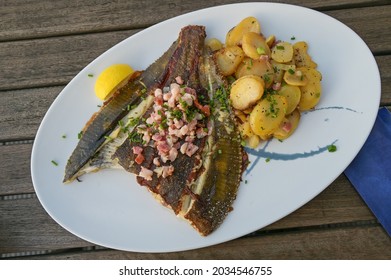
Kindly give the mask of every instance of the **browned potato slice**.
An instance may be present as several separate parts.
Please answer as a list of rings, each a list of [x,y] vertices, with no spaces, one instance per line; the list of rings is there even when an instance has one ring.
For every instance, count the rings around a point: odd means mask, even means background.
[[[270,56],[270,49],[266,42],[265,38],[258,33],[253,32],[249,32],[245,34],[244,33],[242,40],[242,48],[245,54],[249,57],[253,59],[259,59],[261,55],[265,55]]]
[[[251,129],[251,128],[250,124],[248,120],[247,120],[238,126],[239,130],[240,133],[243,138],[248,138],[255,134],[253,132]]]
[[[236,109],[240,110],[244,110],[248,108],[257,102],[262,96],[264,92],[264,84],[263,80],[259,77],[254,75],[247,75],[249,76],[244,76],[240,78],[233,83],[231,87],[230,94],[230,98],[232,106]]]
[[[322,76],[320,72],[317,70],[311,67],[298,67],[297,70],[301,72],[307,79],[312,80],[316,80],[320,81],[322,80]]]
[[[254,32],[259,34],[261,31],[261,27],[259,21],[254,17],[248,17],[244,19],[243,19],[239,24],[234,27],[227,33],[226,38],[225,44],[226,46],[230,46],[241,45],[242,43],[242,38],[245,33],[250,32]]]
[[[271,53],[271,58],[276,61],[282,63],[286,63],[291,61],[293,57],[293,47],[290,43],[286,42],[279,42],[272,48]]]
[[[286,83],[290,85],[297,86],[303,86],[307,84],[308,83],[308,79],[307,78],[303,73],[302,71],[297,69],[296,71],[291,69],[289,69],[289,70],[285,72],[283,78]]]
[[[286,99],[288,104],[287,106],[286,113],[287,115],[293,112],[299,104],[301,96],[301,91],[299,87],[297,86],[285,85],[281,87],[281,88],[278,92],[278,94],[284,96]]]
[[[259,144],[261,140],[260,137],[254,134],[253,135],[249,137],[245,140],[246,146],[250,147],[251,148],[256,148]]]
[[[274,43],[276,38],[275,35],[270,35],[270,36],[266,38],[266,42],[269,47],[270,49]]]
[[[247,115],[250,114],[253,108],[254,107],[248,107],[248,108],[243,110],[242,112]]]
[[[297,67],[307,67],[316,68],[317,64],[313,61],[311,57],[308,53],[308,46],[306,42],[302,41],[298,42],[293,45],[294,55],[295,62]]]
[[[274,131],[273,134],[274,137],[280,140],[283,140],[291,136],[296,129],[299,123],[301,115],[298,109],[295,109],[291,114],[287,115],[281,123],[277,130]]]
[[[261,77],[265,82],[265,87],[268,88],[273,83],[274,75],[274,71],[272,66],[270,62],[266,60],[256,60],[249,58],[245,57],[238,67],[235,73],[235,77],[238,79],[244,76],[251,75],[255,75]]]
[[[243,111],[235,109],[234,112],[235,116],[239,119],[240,119],[241,122],[245,122],[247,121],[247,117],[245,113]]]
[[[244,57],[244,53],[242,49],[240,47],[236,46],[232,46],[224,48],[223,48],[219,50],[215,53],[216,61],[217,64],[220,71],[222,75],[227,76],[232,75],[235,71],[239,64],[240,64]]]
[[[262,139],[266,139],[277,129],[284,118],[287,106],[286,98],[280,95],[274,94],[268,96],[260,101],[254,108],[249,117],[249,120],[252,131]]]
[[[296,68],[296,66],[291,64],[285,64],[279,63],[273,60],[271,60],[271,63],[274,71],[273,78],[274,82],[277,83],[281,83],[283,80],[283,78],[285,71],[294,71]]]
[[[322,77],[320,72],[313,68],[308,67],[306,68],[299,68],[308,80],[308,83],[304,86],[300,87],[301,91],[301,98],[298,106],[301,111],[309,110],[315,107],[318,103],[320,99],[322,92],[321,81]]]
[[[212,51],[216,51],[222,48],[223,46],[222,42],[216,38],[210,38],[206,40],[205,43]]]

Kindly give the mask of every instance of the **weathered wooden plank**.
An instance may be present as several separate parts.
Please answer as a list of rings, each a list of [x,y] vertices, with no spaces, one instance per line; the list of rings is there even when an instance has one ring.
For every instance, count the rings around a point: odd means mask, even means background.
[[[65,230],[53,220],[49,216],[42,207],[38,200],[35,196],[28,196],[27,198],[4,200],[0,200],[0,254],[22,252],[33,250],[64,249],[68,248],[89,246],[90,244],[69,233]]]
[[[232,3],[228,0],[200,0],[196,1],[188,0],[182,1],[178,0],[160,1],[158,6],[154,0],[134,1],[128,1],[124,0],[112,2],[102,1],[57,1],[46,0],[42,1],[8,1],[2,4],[0,15],[0,41],[63,35],[68,34],[85,33],[146,27],[181,14],[196,10],[213,6]],[[293,0],[288,3],[324,10],[345,7],[353,7],[371,5],[380,5],[388,2],[385,0],[379,0],[373,1],[363,0]],[[240,2],[250,2],[246,0]]]
[[[246,260],[312,259],[319,260],[336,260],[340,259],[347,260],[387,260],[391,258],[391,241],[389,237],[380,226],[363,226],[361,227],[351,227],[326,230],[322,230],[316,229],[268,234],[261,236],[240,238],[229,242],[206,248],[181,252],[152,254],[148,253],[139,253],[110,250],[103,250],[81,251],[55,254],[31,257],[26,257],[23,259],[34,259],[53,260],[57,259],[96,260],[104,259],[107,260],[121,260],[125,259],[134,260],[185,260],[189,259],[216,260],[241,259]]]
[[[305,205],[294,212],[290,215],[266,227],[265,230],[273,229],[301,227],[337,223],[357,222],[371,220],[377,220],[343,173],[329,187],[316,197]]]
[[[35,195],[32,194],[28,195],[3,196],[3,200],[0,200],[0,253],[56,249],[84,246],[88,244],[60,227],[56,222],[49,217],[39,202]],[[283,219],[259,231],[261,233],[266,231],[293,228],[321,226],[329,224],[358,223],[363,223],[373,222],[377,221],[350,184],[343,175],[334,182],[334,183],[310,202]],[[24,184],[28,179],[23,179],[20,184]],[[8,180],[11,184],[15,184],[15,180]],[[5,178],[10,178],[7,174]]]
[[[379,68],[381,79],[381,105],[384,106],[390,106],[391,104],[391,55],[385,55],[383,56],[376,56],[375,58],[377,62]]]
[[[1,93],[2,101],[0,104],[0,129],[1,133],[0,137],[0,141],[10,141],[24,139],[33,139],[44,116],[57,95],[58,95],[64,87],[46,87],[42,88],[34,88],[30,89],[9,91]]]
[[[391,5],[384,6],[369,8],[365,8],[347,9],[331,11],[325,13],[339,20],[348,26],[362,38],[373,52],[379,52],[388,53],[391,51],[390,46],[391,30],[390,25],[391,9]],[[341,46],[341,48],[349,48],[349,46]],[[333,38],[329,39],[333,41]]]
[[[136,33],[137,30],[121,31],[105,33],[59,37],[46,39],[19,41],[0,43],[0,90],[11,89],[20,89],[34,87],[63,85],[67,83],[81,70],[94,59],[117,43]]]
[[[139,30],[130,30],[95,34],[89,34],[81,36],[69,36],[50,38],[8,42],[0,43],[0,90],[18,89],[65,84],[79,72],[84,67],[95,58],[114,45],[138,31]],[[350,26],[360,34],[374,52],[391,52],[391,29],[383,27],[389,25],[388,22],[391,17],[391,5],[388,6],[374,7],[363,9],[349,9],[341,11],[333,11],[328,13]]]
[[[30,157],[32,148],[32,144],[19,144],[17,145],[10,145],[0,146],[0,195],[10,195],[17,194],[30,193],[34,191],[32,184],[30,173]],[[0,205],[2,202],[0,199]]]

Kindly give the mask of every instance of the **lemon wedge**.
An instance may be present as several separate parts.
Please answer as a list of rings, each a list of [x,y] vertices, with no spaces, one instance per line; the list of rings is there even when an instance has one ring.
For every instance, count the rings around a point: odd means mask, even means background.
[[[97,78],[94,89],[96,96],[102,100],[108,99],[111,95],[121,84],[125,79],[135,71],[127,64],[113,64],[101,72]]]

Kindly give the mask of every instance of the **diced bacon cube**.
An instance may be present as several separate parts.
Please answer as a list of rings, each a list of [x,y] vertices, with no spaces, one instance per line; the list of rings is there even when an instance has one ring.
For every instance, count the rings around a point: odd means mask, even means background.
[[[160,143],[159,141],[157,145],[157,149],[160,155],[161,154],[167,154],[169,152],[170,148],[171,147],[167,144],[168,143],[164,141],[160,141]]]
[[[168,158],[171,162],[175,161],[176,157],[177,159],[178,152],[176,148],[172,147],[169,152],[168,154]]]
[[[290,132],[292,128],[292,123],[290,122],[284,122],[282,126],[282,129],[286,132]]]
[[[162,104],[163,106],[164,99],[163,101],[163,96],[161,95],[157,96],[155,96],[154,101],[156,104],[161,106]]]
[[[164,101],[168,101],[172,95],[171,92],[168,92],[163,94],[163,99]]]
[[[153,160],[153,164],[156,166],[160,166],[161,165],[159,159],[159,157],[155,157]]]
[[[144,156],[140,153],[140,155],[139,153],[135,159],[135,161],[137,164],[141,164],[145,159]]]
[[[142,153],[143,149],[143,148],[139,146],[135,146],[131,148],[133,149],[132,150],[135,155],[138,155]]]
[[[156,133],[152,136],[152,140],[157,141],[162,141],[164,140],[164,136],[160,135],[162,134]]]
[[[156,173],[158,178],[161,176],[162,176],[163,171],[163,167],[158,167],[156,168],[152,171]]]
[[[195,138],[194,134],[193,136],[189,135],[187,137],[186,135],[185,141],[191,143],[189,142],[193,142]]]
[[[196,134],[196,135],[198,139],[202,138],[208,135],[207,129],[201,127],[197,129]]]
[[[196,127],[198,122],[196,121],[198,120],[194,119],[188,124],[188,129],[191,131],[195,130]]]
[[[146,131],[143,133],[143,137],[142,140],[146,143],[148,144],[150,142],[151,138],[151,137],[148,131]]]
[[[171,165],[167,166],[163,166],[162,175],[163,178],[165,178],[172,175],[174,171],[174,167]]]
[[[188,125],[183,125],[180,129],[181,136],[182,135],[186,135],[189,131],[190,130]]]
[[[191,94],[187,93],[185,93],[182,97],[182,101],[187,102],[185,103],[189,106],[192,106],[193,102],[193,96]]]
[[[194,143],[189,143],[186,149],[186,152],[185,152],[187,156],[191,157],[199,148],[198,146],[193,144]]]
[[[180,152],[183,154],[185,154],[187,149],[187,147],[189,144],[190,143],[186,142],[182,144],[180,148]]]
[[[170,108],[175,108],[176,106],[176,102],[175,97],[176,96],[172,95],[167,102],[167,103]]]
[[[150,170],[142,166],[141,165],[141,169],[138,175],[139,176],[143,178],[148,181],[151,181],[152,179],[153,171]]]
[[[151,113],[151,117],[150,115],[146,120],[146,123],[150,125],[154,123],[154,119]]]
[[[154,96],[156,97],[164,95],[163,94],[162,90],[160,88],[156,88],[154,92]]]
[[[181,76],[177,76],[175,79],[176,82],[180,85],[181,85],[185,82],[184,81]]]
[[[180,129],[184,124],[185,123],[181,120],[177,120],[175,117],[174,122],[174,124],[176,128]]]
[[[170,86],[170,90],[172,94],[179,94],[180,92],[180,85],[176,83],[171,83]]]

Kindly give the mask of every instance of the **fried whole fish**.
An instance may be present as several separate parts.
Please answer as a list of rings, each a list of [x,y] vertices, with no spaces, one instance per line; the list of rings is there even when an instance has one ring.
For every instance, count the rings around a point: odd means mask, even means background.
[[[81,138],[69,159],[65,169],[64,183],[70,182],[83,174],[100,169],[105,166],[104,163],[100,163],[94,168],[90,168],[89,161],[93,158],[97,156],[97,152],[105,145],[112,132],[118,129],[118,125],[123,118],[132,111],[139,106],[148,95],[147,89],[157,87],[165,82],[166,74],[166,66],[173,53],[177,48],[176,41],[163,55],[143,72],[135,72],[128,80],[126,84],[118,89],[109,100],[104,103],[100,110],[91,117],[82,131]]]
[[[203,43],[206,35],[204,26],[187,26],[182,29],[177,40],[165,54],[140,75],[131,79],[126,87],[119,90],[91,121],[80,141],[70,159],[69,170],[67,165],[64,181],[70,181],[81,174],[107,167],[121,167],[127,171],[136,174],[138,183],[144,186],[165,206],[172,209],[175,214],[187,220],[201,235],[205,236],[213,232],[223,221],[232,208],[247,160],[247,155],[242,146],[239,131],[227,97],[226,82],[219,72],[212,56]],[[102,114],[113,111],[111,122],[104,125],[93,122]],[[130,104],[133,109],[124,114],[123,109]],[[86,137],[88,130],[100,132],[91,133],[96,137]],[[96,135],[106,135],[105,141],[101,141]],[[120,103],[112,101],[122,96]]]

